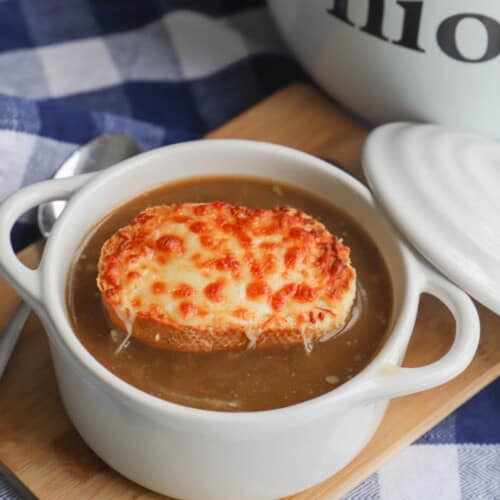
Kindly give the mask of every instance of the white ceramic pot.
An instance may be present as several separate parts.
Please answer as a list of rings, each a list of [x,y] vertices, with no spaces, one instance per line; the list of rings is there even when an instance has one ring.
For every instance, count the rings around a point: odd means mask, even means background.
[[[375,123],[402,120],[440,123],[500,138],[500,122],[498,118],[500,107],[500,93],[498,87],[500,80],[500,2],[489,0],[434,0],[408,1],[384,0],[269,0],[270,9],[283,36],[299,60],[316,81],[333,96],[360,115]]]
[[[373,434],[382,418],[388,398],[424,390],[446,382],[462,371],[472,359],[478,343],[479,325],[476,311],[468,296],[423,263],[400,241],[379,211],[367,189],[349,175],[310,155],[277,145],[239,140],[209,140],[174,145],[140,155],[96,175],[49,181],[27,187],[15,194],[0,206],[0,270],[33,307],[47,330],[58,382],[65,408],[80,434],[102,459],[125,476],[151,489],[174,497],[188,499],[269,499],[285,496],[307,488],[330,476],[350,461],[364,446]],[[72,332],[65,303],[65,289],[70,265],[75,251],[88,230],[115,207],[143,192],[167,182],[206,174],[253,175],[296,185],[334,203],[354,217],[378,244],[388,265],[395,295],[391,334],[380,353],[361,373],[331,392],[298,405],[270,411],[230,413],[194,409],[163,401],[132,387],[109,372],[88,353]],[[448,306],[456,320],[456,337],[448,353],[434,364],[416,368],[399,367],[409,342],[420,296],[424,291],[435,295]],[[27,269],[16,258],[9,241],[10,228],[23,212],[43,202],[72,197],[48,240],[40,267],[36,270]]]

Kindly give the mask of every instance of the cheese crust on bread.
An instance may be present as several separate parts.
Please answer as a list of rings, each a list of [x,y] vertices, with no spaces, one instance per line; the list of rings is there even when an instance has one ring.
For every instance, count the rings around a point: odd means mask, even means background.
[[[283,347],[303,342],[307,346],[314,340],[342,328],[350,315],[356,292],[356,273],[350,262],[350,249],[320,223],[303,212],[287,206],[270,209],[253,209],[224,202],[190,203],[156,206],[142,211],[126,226],[120,229],[103,244],[99,260],[97,283],[107,312],[113,324],[138,340],[156,348],[188,352],[207,352],[253,348]]]

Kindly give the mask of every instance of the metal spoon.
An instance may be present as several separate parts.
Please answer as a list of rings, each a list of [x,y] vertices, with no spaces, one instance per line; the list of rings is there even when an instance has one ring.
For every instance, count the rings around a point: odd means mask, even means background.
[[[98,137],[79,148],[65,160],[53,178],[61,178],[104,169],[141,152],[140,148],[134,140],[125,134],[111,134]],[[22,302],[0,337],[0,378],[1,378],[20,334],[31,312],[29,305]],[[37,219],[40,230],[44,238],[48,236],[58,217],[61,213],[66,203],[65,201],[55,201],[41,205],[38,209]]]

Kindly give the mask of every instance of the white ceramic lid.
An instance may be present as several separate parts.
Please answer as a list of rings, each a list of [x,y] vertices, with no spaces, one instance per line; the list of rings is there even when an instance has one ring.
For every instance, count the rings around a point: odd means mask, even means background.
[[[479,136],[451,131],[441,126],[404,123],[393,123],[376,128],[368,137],[363,154],[363,167],[368,182],[379,203],[399,229],[420,253],[450,279],[477,300],[496,313],[500,315],[500,144]]]

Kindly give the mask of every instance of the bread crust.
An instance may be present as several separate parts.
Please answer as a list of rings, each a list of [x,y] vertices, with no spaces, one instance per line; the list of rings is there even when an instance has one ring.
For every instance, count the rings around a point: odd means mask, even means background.
[[[119,230],[103,245],[98,265],[97,284],[111,322],[118,328],[129,333],[136,339],[155,348],[186,352],[207,352],[230,350],[279,348],[312,341],[341,328],[349,318],[356,292],[356,273],[350,262],[350,249],[315,219],[290,207],[281,207],[271,210],[251,209],[222,202],[183,204],[153,207],[139,213],[129,225]]]

